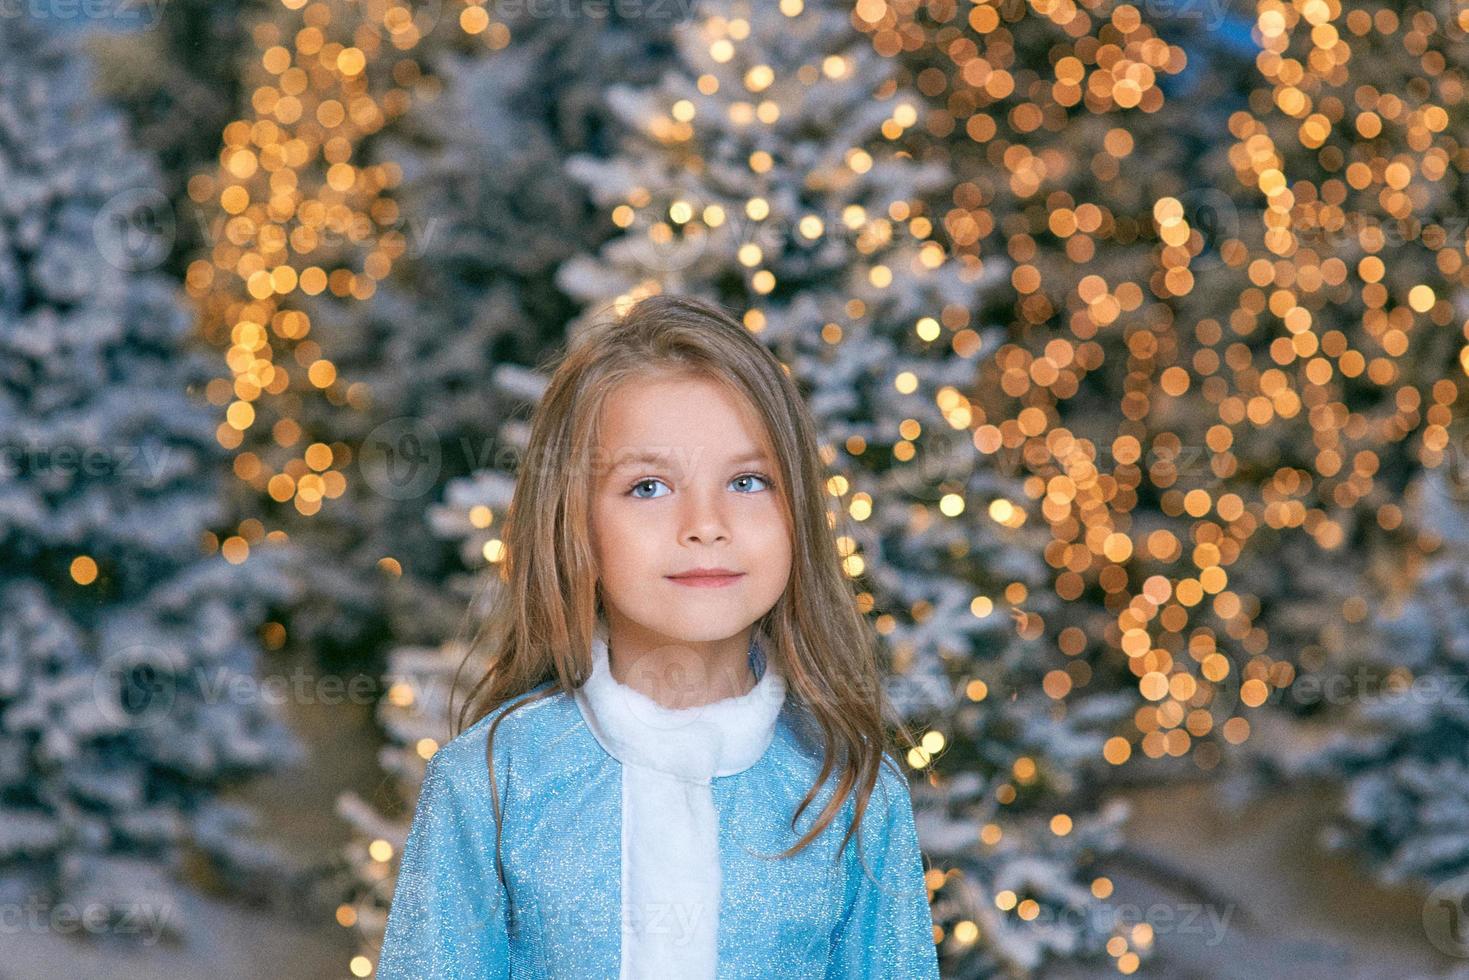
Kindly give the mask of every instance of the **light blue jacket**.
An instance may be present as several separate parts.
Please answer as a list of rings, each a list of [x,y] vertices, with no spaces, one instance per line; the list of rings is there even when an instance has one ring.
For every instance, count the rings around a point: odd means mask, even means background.
[[[611,980],[619,975],[622,927],[621,862],[622,764],[594,738],[574,697],[563,693],[510,712],[494,737],[495,769],[504,822],[501,845],[507,887],[501,887],[494,862],[495,829],[485,751],[488,728],[503,706],[444,745],[430,760],[402,858],[377,972],[379,980],[428,980],[434,978],[546,978],[550,980]],[[768,978],[938,978],[937,955],[908,785],[887,755],[860,830],[835,865],[834,856],[853,814],[852,796],[821,835],[792,858],[765,859],[795,843],[790,816],[819,771],[820,756],[810,727],[788,697],[779,714],[770,747],[748,770],[711,779],[719,826],[720,892],[716,975],[733,980]],[[799,818],[799,831],[808,830],[836,786],[833,774]],[[858,835],[870,874],[859,865]]]

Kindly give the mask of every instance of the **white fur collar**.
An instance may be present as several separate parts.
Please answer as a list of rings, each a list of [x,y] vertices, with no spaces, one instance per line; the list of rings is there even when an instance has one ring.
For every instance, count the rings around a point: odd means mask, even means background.
[[[598,620],[592,647],[593,672],[580,690],[591,710],[584,710],[590,728],[606,750],[625,764],[639,765],[687,779],[700,780],[742,772],[759,760],[773,739],[776,722],[786,696],[786,681],[767,655],[765,669],[754,687],[743,695],[684,709],[671,709],[611,676],[606,623]],[[754,640],[764,651],[766,639],[756,632]]]

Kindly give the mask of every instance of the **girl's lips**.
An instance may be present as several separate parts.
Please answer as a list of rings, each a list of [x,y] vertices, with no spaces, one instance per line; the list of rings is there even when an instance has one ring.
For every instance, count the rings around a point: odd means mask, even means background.
[[[704,575],[668,576],[669,580],[681,585],[699,588],[723,587],[734,583],[743,577],[743,573],[728,575]]]

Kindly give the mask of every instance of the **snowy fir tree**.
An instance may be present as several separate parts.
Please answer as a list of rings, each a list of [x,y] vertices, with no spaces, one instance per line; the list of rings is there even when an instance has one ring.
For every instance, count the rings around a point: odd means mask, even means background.
[[[567,164],[625,231],[595,254],[571,259],[557,277],[597,317],[657,291],[699,296],[733,309],[791,370],[821,428],[845,563],[888,658],[891,697],[921,739],[906,761],[923,774],[914,789],[921,842],[935,864],[929,882],[945,968],[966,976],[1037,970],[1060,958],[1144,955],[1149,940],[1125,927],[1103,902],[1111,883],[1087,870],[1116,845],[1123,809],[1078,807],[1102,760],[1103,740],[1132,710],[1133,693],[1098,690],[1067,696],[1086,679],[1086,666],[1039,641],[1061,600],[1048,592],[1042,542],[1027,514],[1027,488],[976,442],[973,429],[985,420],[973,394],[1001,339],[981,313],[1012,270],[1011,262],[957,257],[924,202],[953,184],[944,163],[919,161],[901,148],[922,100],[853,26],[849,4],[792,2],[778,4],[704,3],[677,33],[679,64],[654,86],[614,86],[607,98],[630,130],[621,152],[605,160],[577,158]]]
[[[1332,726],[1322,745],[1299,761],[1291,773],[1343,784],[1342,811],[1322,835],[1325,845],[1363,860],[1385,884],[1429,887],[1462,883],[1469,870],[1469,614],[1469,487],[1457,465],[1425,471],[1412,489],[1409,516],[1418,532],[1419,559],[1408,564],[1391,566],[1392,579],[1377,582],[1380,597],[1362,625],[1367,641],[1354,646],[1356,658],[1338,675],[1348,683],[1319,689],[1322,699],[1345,711],[1347,719]]]
[[[1262,428],[1256,460],[1268,461],[1276,515],[1294,514],[1320,547],[1283,564],[1272,560],[1279,589],[1266,608],[1298,654],[1299,677],[1275,698],[1288,720],[1237,750],[1241,769],[1233,787],[1250,795],[1268,792],[1286,778],[1313,777],[1342,785],[1342,809],[1325,842],[1360,854],[1386,884],[1445,885],[1469,869],[1463,847],[1469,823],[1452,782],[1463,763],[1462,619],[1456,612],[1464,562],[1462,460],[1466,333],[1463,147],[1469,136],[1455,108],[1464,99],[1469,43],[1462,21],[1433,6],[1410,5],[1390,10],[1350,3],[1322,13],[1261,4],[1256,9],[1256,33],[1266,51],[1247,112],[1231,114],[1227,177],[1249,194],[1241,211],[1237,264],[1258,286],[1219,306],[1231,324],[1282,321],[1291,349],[1272,348],[1276,364],[1301,372],[1300,399],[1309,410]]]
[[[250,696],[267,607],[281,598],[270,553],[248,570],[235,562],[245,539],[217,536],[226,456],[215,441],[213,412],[200,398],[210,359],[190,345],[191,317],[174,285],[148,270],[155,238],[135,222],[134,206],[158,195],[157,165],[133,149],[122,116],[94,100],[90,66],[73,47],[11,17],[0,34],[0,546],[0,833],[0,890],[12,901],[70,902],[90,916],[105,912],[109,931],[137,936],[139,921],[179,930],[187,925],[171,875],[192,851],[212,856],[223,879],[261,884],[279,864],[271,850],[248,839],[252,813],[221,801],[222,787],[295,758],[296,744],[264,699]]]
[[[1053,481],[1062,473],[1038,447],[1071,449],[1078,431],[1114,457],[1099,481],[1093,448],[1082,444],[1086,481],[1047,482],[1055,554],[1086,579],[1056,578],[1079,614],[1093,593],[1082,585],[1094,574],[1116,623],[1099,635],[1128,654],[1146,703],[1111,759],[1126,761],[1135,742],[1151,760],[1188,753],[1205,770],[1228,759],[1234,789],[1266,774],[1346,779],[1346,812],[1329,840],[1373,854],[1385,879],[1439,881],[1457,871],[1464,827],[1453,798],[1428,788],[1454,774],[1454,707],[1381,696],[1380,684],[1447,683],[1457,672],[1452,601],[1455,562],[1446,554],[1405,597],[1433,533],[1419,541],[1405,511],[1406,486],[1437,486],[1463,404],[1464,303],[1462,127],[1452,109],[1463,101],[1468,50],[1462,24],[1434,7],[1295,6],[1260,0],[1242,25],[1232,13],[1179,39],[1187,65],[1160,46],[1138,7],[979,7],[961,24],[946,6],[859,4],[877,49],[897,60],[931,100],[914,153],[951,158],[957,179],[944,221],[978,250],[992,238],[1023,266],[1011,336],[988,390],[1011,397],[991,438]],[[1329,731],[1342,717],[1367,734],[1341,741]],[[1071,549],[1082,527],[1096,558]]]

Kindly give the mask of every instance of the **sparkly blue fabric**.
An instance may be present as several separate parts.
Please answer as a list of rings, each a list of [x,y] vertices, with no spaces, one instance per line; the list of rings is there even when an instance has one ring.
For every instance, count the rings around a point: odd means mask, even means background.
[[[404,850],[377,971],[380,980],[443,978],[527,978],[609,980],[619,974],[621,945],[621,764],[597,743],[573,697],[561,694],[510,712],[495,734],[495,769],[503,815],[502,850],[506,887],[496,878],[495,829],[485,752],[487,729],[502,707],[443,746],[430,761]],[[819,771],[820,751],[789,697],[778,718],[772,744],[753,766],[733,775],[713,777],[722,879],[718,929],[717,977],[744,980],[764,978],[937,978],[939,974],[921,856],[907,783],[884,763],[861,829],[836,864],[835,853],[850,822],[855,801],[849,797],[833,822],[808,846],[789,859],[768,858],[796,842],[790,816]],[[807,831],[836,786],[833,775],[802,814],[796,829]]]

